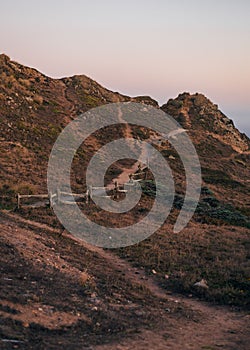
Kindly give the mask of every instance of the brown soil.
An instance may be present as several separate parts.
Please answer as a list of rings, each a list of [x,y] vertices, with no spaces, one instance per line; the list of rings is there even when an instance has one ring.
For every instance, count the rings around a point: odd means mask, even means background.
[[[249,314],[225,307],[212,305],[192,298],[172,294],[160,288],[153,276],[146,275],[144,270],[132,267],[129,263],[119,258],[110,251],[91,246],[69,235],[66,231],[62,232],[43,224],[30,221],[5,211],[0,216],[1,248],[1,302],[0,307],[1,321],[0,326],[1,348],[6,349],[84,349],[150,349],[154,350],[161,349],[248,349],[249,333]]]

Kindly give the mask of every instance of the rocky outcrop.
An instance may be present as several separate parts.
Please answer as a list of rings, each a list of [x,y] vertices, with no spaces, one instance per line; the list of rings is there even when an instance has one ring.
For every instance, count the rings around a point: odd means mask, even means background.
[[[190,94],[186,92],[185,93],[179,94],[177,98],[171,99],[161,107],[165,112],[171,115],[185,128],[195,130],[200,133],[210,135],[214,138],[233,148],[236,152],[245,152],[249,150],[250,143],[248,137],[244,134],[240,133],[234,125],[233,121],[227,117],[219,110],[217,105],[212,103],[209,99],[202,94],[197,93],[195,94]]]

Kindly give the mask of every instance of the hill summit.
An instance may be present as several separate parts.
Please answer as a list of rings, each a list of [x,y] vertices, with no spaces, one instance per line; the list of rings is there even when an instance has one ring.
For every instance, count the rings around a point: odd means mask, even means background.
[[[250,146],[249,139],[246,135],[239,132],[235,127],[233,121],[226,116],[218,109],[218,105],[214,104],[205,96],[199,93],[191,94],[187,92],[184,92],[174,99],[171,99],[161,107],[167,113],[175,117],[178,122],[186,129],[193,129],[199,132],[204,132],[209,135],[230,146],[235,150],[239,152],[243,152],[248,151]]]

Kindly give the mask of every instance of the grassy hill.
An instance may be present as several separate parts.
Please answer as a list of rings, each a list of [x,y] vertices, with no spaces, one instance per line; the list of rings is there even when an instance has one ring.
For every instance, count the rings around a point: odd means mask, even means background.
[[[185,176],[182,163],[173,148],[167,144],[159,145],[158,149],[168,161],[174,174],[176,189],[174,205],[170,217],[160,230],[147,240],[135,246],[117,250],[115,253],[135,266],[140,266],[150,274],[155,269],[157,280],[164,288],[184,293],[196,295],[207,300],[247,307],[249,300],[249,178],[249,139],[235,128],[232,121],[225,116],[214,104],[201,94],[184,93],[162,105],[161,109],[171,115],[186,129],[196,148],[201,162],[203,183],[200,201],[192,221],[186,229],[178,235],[172,235],[173,224],[182,206],[185,189]],[[36,70],[12,61],[5,55],[0,55],[0,192],[2,209],[15,209],[17,193],[39,193],[47,191],[46,176],[48,159],[52,147],[61,130],[75,117],[93,107],[115,102],[133,101],[151,105],[160,108],[157,102],[147,96],[131,97],[110,91],[84,75],[60,79],[54,79],[47,77]],[[104,136],[100,142],[97,134],[90,138],[87,147],[78,151],[73,164],[72,186],[82,190],[84,186],[83,169],[97,149],[107,141]],[[125,216],[110,216],[109,221],[113,224],[129,224],[143,217],[149,209],[154,197],[154,187],[151,178],[145,184],[144,193],[140,206]],[[61,228],[60,224],[49,207],[37,209],[22,209],[18,214],[29,219],[45,223],[54,228]],[[204,277],[208,282],[209,290],[200,291],[193,288],[194,282]],[[101,223],[104,215],[91,204],[86,211]],[[107,130],[105,135],[112,139],[123,135],[124,128]],[[121,172],[124,165],[115,164],[109,173],[109,178]],[[140,128],[131,128],[134,134],[139,133],[141,139],[146,138],[147,130]]]

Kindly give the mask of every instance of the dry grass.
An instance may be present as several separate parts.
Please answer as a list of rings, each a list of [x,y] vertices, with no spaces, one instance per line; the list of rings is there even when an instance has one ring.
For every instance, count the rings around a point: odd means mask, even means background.
[[[160,283],[167,289],[183,293],[194,294],[211,301],[227,304],[237,305],[245,307],[250,307],[250,290],[249,235],[249,231],[245,229],[230,227],[222,227],[192,224],[191,227],[187,228],[179,234],[173,234],[170,226],[166,226],[147,240],[137,245],[117,250],[117,254],[122,257],[129,260],[133,265],[142,266],[151,274],[153,268],[156,272]],[[207,291],[198,291],[193,287],[194,283],[203,278],[207,280],[209,287]]]
[[[249,260],[250,254],[249,233],[249,229],[240,227],[235,227],[226,225],[222,226],[192,222],[188,227],[178,234],[172,233],[172,224],[167,223],[156,233],[146,240],[133,246],[113,250],[119,256],[129,261],[132,265],[144,268],[150,275],[154,269],[157,273],[156,276],[160,284],[168,290],[180,293],[195,295],[204,299],[218,303],[236,305],[246,308],[250,307],[250,265]],[[19,212],[26,217],[59,228],[60,225],[50,208],[41,208],[39,209],[23,209]],[[198,290],[193,287],[194,283],[201,280],[203,278],[207,280],[209,287],[206,291]],[[101,213],[95,212],[94,216],[91,216],[92,219],[98,219],[102,224]],[[122,223],[129,225],[134,219],[127,216]],[[174,222],[175,211],[169,221]]]

